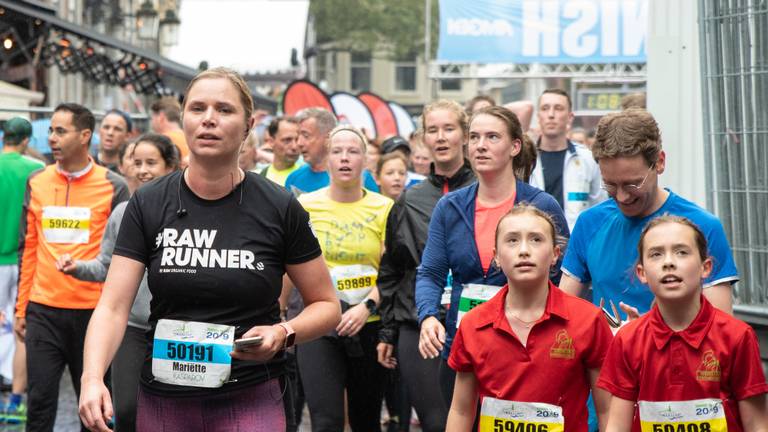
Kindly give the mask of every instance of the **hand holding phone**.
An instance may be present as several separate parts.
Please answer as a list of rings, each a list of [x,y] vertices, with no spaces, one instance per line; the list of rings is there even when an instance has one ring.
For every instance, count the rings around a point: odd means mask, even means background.
[[[234,341],[234,349],[237,351],[247,351],[248,348],[253,347],[260,346],[263,342],[263,336],[256,336],[254,337],[244,338],[238,339]]]
[[[600,307],[602,311],[608,322],[609,326],[616,329],[620,328],[622,324],[621,317],[615,305],[612,300],[609,301],[612,309],[613,313],[609,312],[605,307],[605,303],[604,299],[601,299],[599,307]]]
[[[621,322],[618,318],[613,316],[606,308],[602,308],[602,311],[610,327],[617,328],[621,327]]]

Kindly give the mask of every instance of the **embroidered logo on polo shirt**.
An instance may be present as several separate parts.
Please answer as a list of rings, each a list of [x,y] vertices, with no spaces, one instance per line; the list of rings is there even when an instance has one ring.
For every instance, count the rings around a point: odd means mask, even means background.
[[[575,350],[573,346],[573,339],[569,335],[565,329],[562,329],[555,334],[555,341],[550,350],[550,358],[554,358],[571,359],[575,358]]]
[[[721,370],[719,361],[712,350],[708,350],[703,353],[701,364],[696,372],[697,380],[702,381],[708,381],[719,382],[721,379]]]

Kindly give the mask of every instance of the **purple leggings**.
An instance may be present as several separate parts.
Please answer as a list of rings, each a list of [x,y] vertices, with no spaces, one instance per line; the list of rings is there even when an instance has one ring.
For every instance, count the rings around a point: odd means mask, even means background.
[[[272,380],[243,389],[212,396],[189,398],[179,398],[156,396],[139,389],[137,411],[137,432],[214,431],[230,432],[241,431],[285,431],[285,415],[278,378]]]

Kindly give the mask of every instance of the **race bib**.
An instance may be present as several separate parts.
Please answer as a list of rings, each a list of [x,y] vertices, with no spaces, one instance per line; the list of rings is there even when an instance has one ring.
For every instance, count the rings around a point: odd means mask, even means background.
[[[690,401],[658,402],[638,401],[641,428],[641,432],[727,432],[727,424],[722,401],[718,399],[702,399]]]
[[[447,311],[450,307],[452,288],[453,279],[452,274],[452,270],[451,272],[450,268],[446,280],[446,284],[443,291],[441,298],[441,304]]]
[[[479,428],[479,432],[564,432],[564,419],[561,407],[554,405],[543,403],[515,402],[502,400],[484,396],[481,410]]]
[[[77,244],[84,244],[89,242],[91,209],[84,207],[44,206],[42,214],[42,232],[47,242],[52,243]]]
[[[376,285],[377,275],[377,270],[371,266],[365,265],[350,265],[346,266],[338,266],[329,270],[339,299],[351,305],[356,305],[362,302]]]
[[[498,286],[477,284],[464,284],[459,302],[456,327],[458,329],[461,320],[464,314],[465,314],[477,306],[488,301],[501,290],[502,287]]]
[[[168,384],[210,388],[220,387],[229,380],[231,369],[231,358],[229,354],[232,350],[234,337],[234,326],[187,321],[160,319],[155,331],[152,359],[152,373],[157,381]]]

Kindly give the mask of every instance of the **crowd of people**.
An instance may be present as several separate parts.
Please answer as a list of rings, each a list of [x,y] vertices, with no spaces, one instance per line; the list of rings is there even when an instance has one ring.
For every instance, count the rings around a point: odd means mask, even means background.
[[[763,431],[768,431],[767,385],[754,330],[732,316],[732,289],[739,277],[728,241],[717,217],[659,184],[666,160],[656,119],[640,106],[603,116],[593,134],[575,128],[570,95],[561,89],[546,89],[535,103],[522,101],[501,106],[485,95],[463,105],[443,99],[425,105],[413,136],[372,137],[321,108],[308,108],[293,116],[277,116],[258,128],[250,90],[239,74],[223,67],[200,72],[189,84],[182,103],[167,97],[152,105],[151,132],[138,131],[130,116],[119,110],[108,111],[98,125],[90,109],[71,102],[55,107],[48,136],[53,161],[49,165],[25,155],[32,125],[20,117],[5,122],[0,168],[0,192],[7,211],[0,215],[0,319],[15,332],[11,395],[2,407],[2,423],[25,423],[28,431],[53,431],[61,376],[67,367],[78,396],[82,429],[94,431],[297,431],[306,405],[312,431],[380,431],[384,422],[388,431],[408,431],[414,419],[423,431]],[[91,139],[98,130],[99,149],[90,154]],[[626,103],[644,106],[643,97],[633,96]]]

